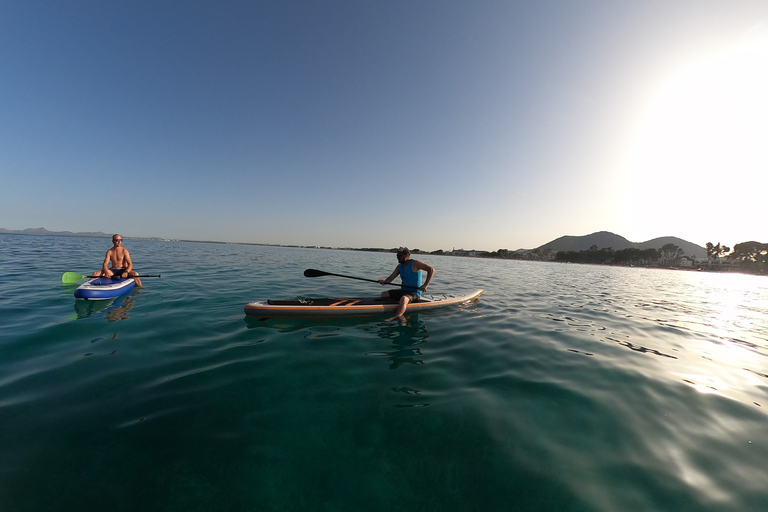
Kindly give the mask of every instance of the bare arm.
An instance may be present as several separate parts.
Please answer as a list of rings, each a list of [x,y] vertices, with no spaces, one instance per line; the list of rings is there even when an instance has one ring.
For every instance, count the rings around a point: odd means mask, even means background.
[[[111,259],[111,255],[112,249],[111,249],[106,252],[104,260],[102,266],[102,270],[103,274],[107,277],[111,277],[113,274],[109,268],[109,263]]]
[[[384,280],[379,280],[380,285],[390,284],[393,279],[399,275],[399,269],[400,268],[396,267],[392,274]]]
[[[124,253],[123,264],[127,264],[125,272],[127,276],[128,274],[129,276],[133,268],[133,263],[128,250],[126,249],[125,248]]]

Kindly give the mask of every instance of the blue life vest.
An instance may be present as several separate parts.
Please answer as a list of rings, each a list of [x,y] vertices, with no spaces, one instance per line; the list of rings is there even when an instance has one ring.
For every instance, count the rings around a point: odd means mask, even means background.
[[[422,291],[418,289],[422,284],[422,273],[419,271],[413,271],[412,264],[413,260],[409,260],[404,264],[399,264],[399,272],[402,282],[401,289],[408,292],[415,292],[419,297],[422,295]]]

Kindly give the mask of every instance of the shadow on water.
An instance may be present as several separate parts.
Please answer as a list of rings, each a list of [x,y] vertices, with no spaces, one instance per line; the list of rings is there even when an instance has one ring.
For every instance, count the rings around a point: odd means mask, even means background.
[[[273,329],[281,333],[322,330],[323,332],[313,336],[318,338],[329,337],[328,329],[336,330],[355,329],[359,330],[361,337],[377,337],[390,342],[390,350],[367,352],[367,356],[380,357],[390,360],[390,369],[397,369],[401,364],[425,365],[420,345],[428,341],[429,335],[425,322],[419,318],[419,314],[415,313],[393,321],[383,321],[384,315],[376,317],[297,319],[262,319],[246,317],[245,321],[247,329],[262,328]]]
[[[350,355],[358,354],[366,358],[375,358],[387,364],[389,371],[408,368],[416,368],[427,364],[427,360],[423,347],[429,341],[430,335],[426,322],[416,313],[406,314],[403,318],[390,321],[387,316],[299,319],[276,318],[264,320],[246,317],[245,321],[247,328],[274,331],[280,334],[299,334],[302,340],[310,341],[316,347],[328,346],[314,343],[340,337],[348,339],[350,343],[342,342],[343,350]],[[417,408],[430,406],[421,389],[415,389],[414,384],[398,383],[392,382],[391,378],[412,380],[413,374],[407,372],[398,376],[393,375],[388,379],[382,374],[372,380],[380,379],[386,383],[387,393],[394,397],[394,408]],[[367,370],[349,370],[353,373],[359,371],[370,372],[370,365],[360,363],[359,367]],[[271,334],[266,333],[259,343],[271,338]]]
[[[139,289],[134,288],[130,294],[120,296],[110,300],[75,300],[75,314],[70,319],[81,319],[93,316],[100,315],[108,321],[115,322],[130,319],[129,312],[135,305],[135,298],[139,293]]]
[[[266,328],[281,333],[306,332],[313,333],[319,331],[311,337],[320,338],[332,336],[328,330],[339,331],[350,329],[358,330],[361,337],[377,337],[390,341],[392,350],[384,352],[371,352],[366,355],[385,357],[392,361],[392,370],[407,361],[413,364],[425,364],[420,358],[422,354],[417,346],[428,341],[429,335],[425,322],[420,319],[418,314],[414,313],[392,321],[385,321],[386,315],[362,317],[316,318],[312,319],[302,318],[261,318],[245,317],[244,321],[248,329]]]
[[[381,325],[381,329],[376,332],[378,336],[391,342],[389,351],[369,352],[365,355],[385,358],[391,362],[389,368],[393,370],[404,364],[420,365],[425,364],[420,346],[428,341],[429,335],[425,322],[419,319],[418,315],[414,314],[396,323],[389,323]]]
[[[366,352],[366,356],[381,358],[389,363],[389,370],[396,370],[403,365],[421,366],[426,364],[425,355],[422,349],[422,345],[428,342],[430,335],[425,322],[419,318],[418,314],[414,314],[394,323],[378,324],[382,327],[375,333],[381,338],[388,341],[390,345],[388,350]],[[431,404],[423,394],[423,389],[414,389],[413,384],[407,385],[402,385],[391,386],[390,391],[396,395],[396,402],[392,407],[399,408],[414,408],[429,407]]]

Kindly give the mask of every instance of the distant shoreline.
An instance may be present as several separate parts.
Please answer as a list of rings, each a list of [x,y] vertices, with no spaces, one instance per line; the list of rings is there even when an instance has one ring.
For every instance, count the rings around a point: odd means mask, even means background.
[[[247,242],[233,242],[202,240],[177,239],[154,237],[134,237],[123,235],[123,238],[127,240],[140,240],[165,242],[198,243],[229,245],[237,245],[294,248],[308,249],[341,250],[371,252],[380,252],[387,253],[396,252],[399,248],[365,248],[339,247],[310,245],[278,244]],[[5,234],[29,236],[53,236],[73,238],[88,238],[111,239],[112,235],[100,232],[95,233],[54,232],[52,231],[40,232],[37,230],[8,230],[0,227],[0,234]],[[415,254],[425,254],[455,256],[472,256],[469,254],[452,254],[441,250],[432,252],[421,251],[417,249],[412,251]],[[474,253],[484,253],[484,251],[470,251]]]
[[[295,248],[357,251],[372,252],[396,252],[399,248],[362,248],[307,245],[262,243],[250,242],[234,242],[167,238],[153,237],[135,237],[123,235],[126,240],[141,240],[171,242],[204,243],[230,245],[240,245]],[[23,230],[10,230],[0,227],[0,234],[7,234],[33,236],[50,236],[90,238],[101,238],[110,239],[112,235],[101,232],[81,232],[59,231],[50,231],[44,228],[30,228]],[[431,252],[414,249],[411,253],[418,254],[429,254],[455,256],[473,256],[483,254],[490,254],[486,251],[459,251],[455,254],[441,250]]]
[[[373,252],[389,252],[396,251],[397,248],[390,249],[380,248],[362,248],[319,246],[313,245],[277,244],[250,242],[237,242],[167,238],[153,237],[135,237],[123,235],[126,240],[139,240],[169,242],[200,243],[230,245],[240,245],[274,247],[317,249],[336,250],[347,250]],[[45,236],[75,238],[88,238],[111,239],[112,235],[101,232],[93,232],[81,233],[65,231],[61,232],[49,231],[44,228],[29,229],[23,230],[9,230],[4,228],[0,228],[0,234],[4,234],[41,237]],[[415,251],[413,253],[428,254],[420,251]]]
[[[659,265],[615,263],[605,262],[567,261],[552,259],[543,259],[538,256],[530,257],[536,251],[512,251],[501,249],[497,251],[454,250],[450,251],[437,250],[433,251],[424,251],[417,249],[412,249],[412,254],[421,255],[511,260],[606,266],[613,266],[633,268],[655,268],[669,270],[700,271],[719,273],[739,273],[749,275],[768,275],[761,269],[757,268],[753,269],[723,261],[715,264],[708,260],[694,261],[689,265],[677,265],[671,266]],[[397,252],[398,248],[362,248],[307,245],[258,243],[252,242],[230,242],[182,239],[173,239],[154,237],[133,237],[122,235],[126,240],[140,240],[165,242],[198,243],[289,248],[358,251],[363,252],[392,253]],[[86,232],[50,231],[45,228],[28,228],[24,230],[10,230],[0,227],[0,234],[31,236],[45,236],[79,238],[87,238],[110,239],[112,235],[101,232]]]

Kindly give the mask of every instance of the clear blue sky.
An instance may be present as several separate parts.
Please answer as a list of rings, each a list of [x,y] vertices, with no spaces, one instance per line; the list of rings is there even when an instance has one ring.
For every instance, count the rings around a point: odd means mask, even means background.
[[[661,236],[677,236],[698,244],[768,239],[765,209],[768,163],[768,2],[754,0],[546,1],[142,1],[32,1],[2,2],[0,17],[0,228],[119,232],[131,236],[325,246],[500,249],[534,248],[558,237],[608,230],[638,242]]]

